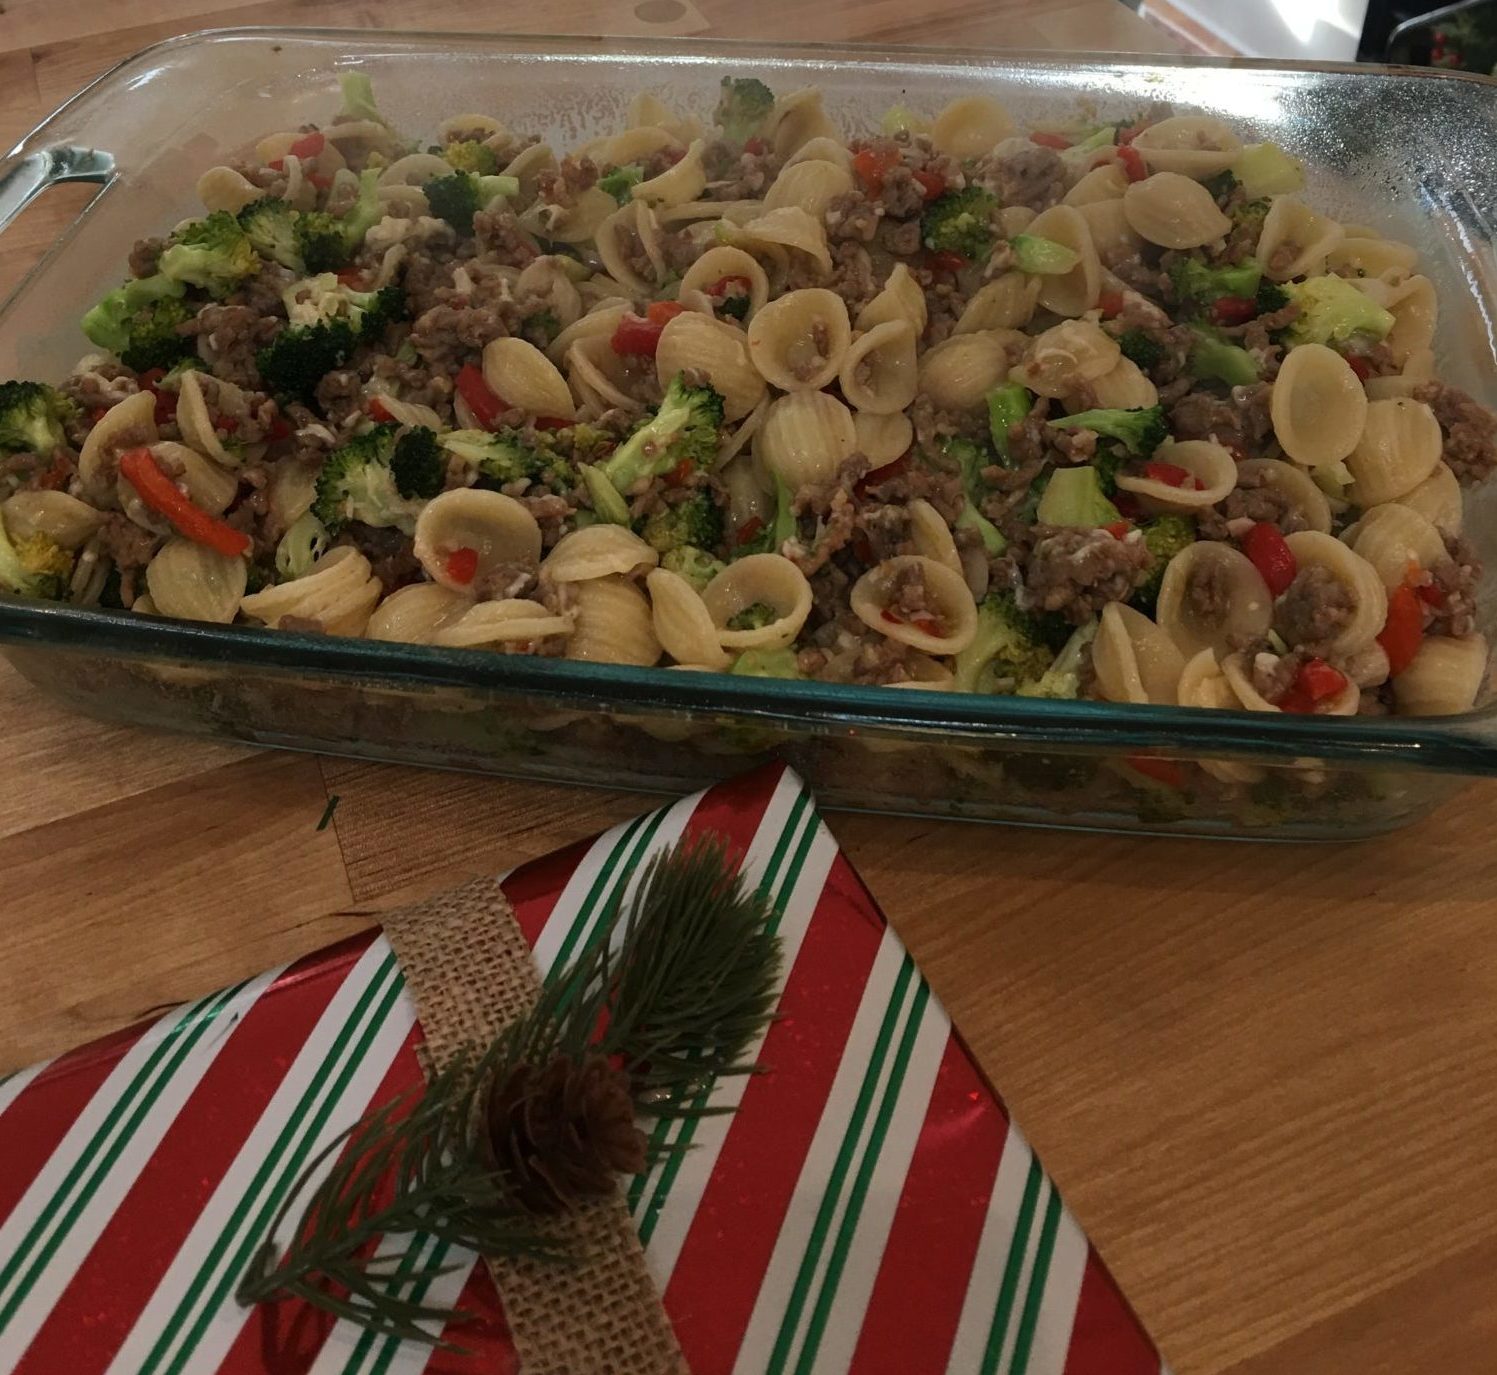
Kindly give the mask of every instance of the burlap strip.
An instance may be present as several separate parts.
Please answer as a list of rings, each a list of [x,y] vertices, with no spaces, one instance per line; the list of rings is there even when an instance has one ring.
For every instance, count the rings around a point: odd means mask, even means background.
[[[525,1375],[683,1375],[688,1370],[646,1265],[638,1237],[621,1196],[606,1204],[589,1206],[545,1224],[579,1261],[576,1266],[523,1261],[489,1261]],[[425,902],[384,915],[382,921],[415,1001],[428,1050],[438,1064],[446,1061],[465,1045],[487,1045],[504,1026],[528,1012],[538,995],[541,983],[530,949],[497,882],[480,879]]]

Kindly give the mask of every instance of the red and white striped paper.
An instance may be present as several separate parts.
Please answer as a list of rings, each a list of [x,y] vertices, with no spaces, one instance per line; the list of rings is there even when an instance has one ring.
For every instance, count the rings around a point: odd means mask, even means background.
[[[795,774],[773,767],[676,803],[507,875],[502,882],[543,972],[558,968],[595,936],[614,896],[628,897],[648,857],[688,832],[721,831],[742,854],[745,877],[771,896],[786,963],[779,1014],[757,1051],[767,1073],[717,1083],[709,1100],[739,1111],[657,1129],[694,1146],[631,1184],[628,1201],[668,1313],[695,1375],[978,1375],[1160,1375],[1161,1359],[835,842]],[[408,1293],[480,1315],[448,1335],[468,1349],[464,1356],[378,1338],[292,1303],[245,1311],[232,1300],[236,1281],[308,1160],[368,1108],[419,1081],[415,1012],[389,944],[373,932],[0,1082],[0,1375],[490,1375],[517,1370],[499,1299],[478,1259],[416,1236],[386,1239],[407,1254]]]

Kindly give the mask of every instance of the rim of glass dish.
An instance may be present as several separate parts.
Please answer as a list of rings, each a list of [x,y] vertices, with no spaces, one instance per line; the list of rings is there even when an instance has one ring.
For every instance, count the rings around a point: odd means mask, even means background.
[[[221,627],[0,597],[0,644],[224,665],[228,668],[321,674],[351,680],[539,695],[593,708],[729,714],[785,726],[846,732],[860,728],[950,736],[996,746],[1128,749],[1161,753],[1319,759],[1467,774],[1497,773],[1497,704],[1459,717],[1341,717],[1329,726],[1323,717],[1040,699],[693,673],[327,637],[251,627]],[[47,130],[131,68],[162,54],[244,40],[337,45],[371,56],[374,49],[495,46],[529,56],[608,57],[633,53],[712,63],[729,56],[800,65],[884,60],[975,67],[991,62],[1047,68],[1214,68],[1278,73],[1327,73],[1365,79],[1420,79],[1497,86],[1497,77],[1393,64],[1360,64],[1167,54],[1058,53],[1043,50],[973,51],[940,46],[762,41],[739,39],[516,34],[451,31],[241,26],[201,30],[165,39],[123,59],[75,93],[18,142],[15,152],[44,141]],[[54,254],[48,252],[26,277],[44,271]]]
[[[313,673],[344,680],[538,697],[588,709],[729,715],[782,726],[844,733],[861,729],[943,736],[993,746],[1126,750],[1159,753],[1319,759],[1470,774],[1497,773],[1497,753],[1487,712],[1445,718],[1321,717],[972,694],[634,667],[316,635],[254,627],[178,622],[127,613],[0,598],[0,644],[286,673]]]

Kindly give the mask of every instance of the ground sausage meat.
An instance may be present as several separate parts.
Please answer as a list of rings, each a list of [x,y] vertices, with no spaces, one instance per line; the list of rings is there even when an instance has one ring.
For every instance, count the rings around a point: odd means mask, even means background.
[[[1429,570],[1434,594],[1427,600],[1428,630],[1434,633],[1458,637],[1468,636],[1476,632],[1476,591],[1482,575],[1482,566],[1469,544],[1462,537],[1447,535],[1443,536],[1448,556]]]
[[[258,389],[261,383],[255,355],[276,336],[284,322],[278,318],[260,315],[254,308],[242,305],[207,305],[202,308],[194,319],[181,327],[182,332],[196,336],[198,354],[217,376],[239,386]]]
[[[1328,569],[1320,565],[1313,565],[1301,570],[1274,607],[1273,627],[1288,645],[1315,653],[1323,653],[1352,620],[1356,610],[1354,597],[1350,589]]]
[[[1025,574],[1025,585],[1033,605],[1040,610],[1061,613],[1074,624],[1082,624],[1110,602],[1128,599],[1147,577],[1154,560],[1137,531],[1120,540],[1102,529],[1042,528],[1031,552]]]
[[[996,151],[980,161],[972,179],[992,191],[1003,206],[1022,206],[1039,211],[1056,204],[1068,189],[1069,175],[1065,163],[1054,150],[1033,143],[1009,151]]]
[[[1462,390],[1439,382],[1430,382],[1416,386],[1413,398],[1430,406],[1440,424],[1444,438],[1443,458],[1463,485],[1470,485],[1483,481],[1497,466],[1497,417]]]

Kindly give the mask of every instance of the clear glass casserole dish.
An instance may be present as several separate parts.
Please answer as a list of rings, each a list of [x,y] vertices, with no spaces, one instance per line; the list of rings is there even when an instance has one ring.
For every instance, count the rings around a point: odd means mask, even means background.
[[[683,790],[774,752],[803,771],[828,805],[1018,822],[1240,836],[1342,839],[1388,831],[1417,819],[1458,786],[1457,775],[1497,772],[1497,707],[1448,718],[1319,718],[983,696],[637,669],[167,621],[0,598],[0,644],[29,681],[80,710],[107,718],[256,742],[557,780]],[[368,70],[396,126],[422,132],[447,113],[479,108],[566,146],[621,124],[629,99],[646,88],[672,104],[704,109],[724,72],[757,75],[782,90],[816,83],[845,129],[871,126],[894,99],[933,109],[959,94],[994,93],[1022,120],[1125,117],[1150,100],[1227,119],[1247,137],[1272,138],[1308,162],[1315,204],[1417,244],[1441,300],[1440,375],[1490,403],[1497,276],[1490,225],[1497,198],[1493,81],[1425,70],[1046,56],[985,57],[934,51],[248,29],[187,36],[142,52],[84,90],[0,161],[0,228],[47,185],[66,180],[98,181],[104,188],[0,311],[0,376],[61,377],[85,348],[76,320],[116,280],[130,243],[196,211],[195,177],[258,132],[318,121],[333,105],[340,66]],[[1497,562],[1497,513],[1489,490],[1468,501],[1467,534],[1488,567]]]

